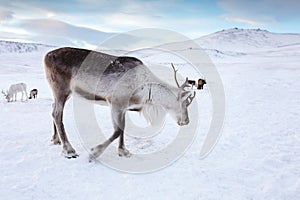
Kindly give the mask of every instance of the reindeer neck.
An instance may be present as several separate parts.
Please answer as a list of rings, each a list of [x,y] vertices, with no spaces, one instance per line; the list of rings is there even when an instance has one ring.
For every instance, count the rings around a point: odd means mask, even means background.
[[[177,97],[176,88],[166,85],[162,84],[158,84],[154,83],[155,84],[149,84],[145,87],[147,87],[145,98],[145,103],[158,104],[164,106],[162,107],[167,107],[170,105],[171,105],[177,101]]]

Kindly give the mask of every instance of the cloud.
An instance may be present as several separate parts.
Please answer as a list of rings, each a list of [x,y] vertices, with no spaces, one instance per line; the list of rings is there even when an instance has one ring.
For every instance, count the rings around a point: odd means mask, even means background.
[[[14,12],[6,10],[0,10],[0,23],[6,23],[13,19],[14,17]]]
[[[207,2],[203,2],[176,0],[165,1],[151,0],[150,1],[136,0],[109,1],[105,0],[84,0],[62,1],[58,3],[58,0],[46,1],[29,0],[27,1],[20,1],[2,0],[0,6],[6,9],[14,12],[14,22],[20,21],[20,27],[30,33],[33,33],[32,39],[39,38],[49,35],[53,32],[53,37],[57,37],[58,42],[63,36],[55,36],[63,31],[52,31],[60,28],[70,30],[75,30],[75,27],[86,28],[91,30],[95,29],[113,32],[122,32],[142,28],[159,28],[175,30],[190,35],[193,31],[193,36],[198,37],[208,27],[215,23],[210,16],[205,16],[211,8],[206,10]],[[47,23],[52,28],[48,28],[45,24],[34,21],[41,18],[46,19],[50,19],[67,22],[67,24],[60,24],[49,21]],[[69,34],[75,37],[75,41],[79,41],[84,37],[77,35]],[[89,43],[93,40],[87,37]],[[205,32],[210,32],[206,30]]]
[[[234,22],[243,23],[253,26],[260,26],[265,24],[264,22],[258,21],[253,20],[244,18],[235,17],[224,15],[223,17],[228,21]]]
[[[124,28],[125,27],[133,28],[144,27],[146,24],[152,26],[158,26],[162,25],[160,20],[157,19],[157,17],[140,15],[138,14],[118,13],[112,13],[114,14],[107,15],[103,17],[103,21],[108,25],[114,27]]]
[[[158,28],[174,30],[188,35],[193,37],[197,37],[222,29],[243,24],[250,26],[264,26],[261,28],[267,28],[270,24],[275,26],[294,17],[294,21],[300,20],[298,12],[300,6],[300,1],[296,0],[262,0],[264,1],[254,0],[250,1],[246,0],[187,1],[179,0],[162,1],[156,0],[142,1],[144,0],[125,0],[119,1],[97,0],[84,0],[62,1],[55,0],[49,1],[40,1],[36,0],[20,1],[2,0],[0,7],[0,37],[5,38],[9,37],[9,31],[15,39],[19,34],[22,39],[27,39],[34,42],[45,43],[56,45],[70,45],[79,46],[87,44],[98,45],[102,40],[111,36],[113,32],[124,32],[140,28]]]
[[[114,34],[115,33],[108,33],[99,31],[92,29],[72,25],[58,20],[48,19],[34,19],[30,20],[23,20],[19,22],[18,26],[28,32],[32,33],[32,36],[27,36],[31,39],[40,43],[43,43],[55,45],[68,45],[79,46],[80,44],[84,45],[97,45],[101,42]]]
[[[300,19],[299,11],[300,9],[300,1],[296,0],[284,0],[286,1],[278,0],[263,0],[265,1],[257,0],[251,0],[253,1],[245,0],[222,0],[217,4],[227,12],[225,15],[228,20],[237,21],[244,23],[251,24],[256,24],[255,22],[266,24],[271,24],[277,22],[282,22],[292,20],[296,18]]]

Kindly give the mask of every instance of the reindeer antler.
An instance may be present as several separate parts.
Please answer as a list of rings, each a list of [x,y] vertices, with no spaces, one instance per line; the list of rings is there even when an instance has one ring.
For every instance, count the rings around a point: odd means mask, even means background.
[[[192,94],[187,97],[188,101],[189,101],[187,105],[188,107],[192,102],[195,97],[196,93],[195,90],[192,97]]]
[[[178,70],[176,70],[172,62],[171,65],[174,71],[174,78],[176,83],[178,87],[179,88],[180,88],[179,84],[177,80],[177,75],[176,74]]]
[[[184,83],[180,86],[177,79],[177,71],[179,70],[176,70],[173,64],[174,63],[171,63],[172,69],[173,67],[174,74],[174,78],[176,83],[178,87],[179,88],[184,90],[185,87],[189,87],[188,81],[188,77],[186,77],[186,79]]]
[[[6,94],[2,89],[1,93],[6,96]]]
[[[186,79],[184,83],[179,87],[184,90],[185,87],[190,87],[188,83],[188,77],[186,77]]]

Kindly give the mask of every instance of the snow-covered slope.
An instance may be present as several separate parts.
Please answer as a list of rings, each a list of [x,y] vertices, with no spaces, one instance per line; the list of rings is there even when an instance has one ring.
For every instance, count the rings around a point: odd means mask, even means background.
[[[24,43],[8,41],[4,41],[0,40],[0,54],[7,53],[27,53],[31,52],[42,51],[46,49],[54,48],[54,46],[41,44],[29,43]]]
[[[243,55],[233,54],[220,57],[211,55],[223,82],[226,98],[226,116],[221,137],[212,153],[203,160],[199,159],[200,150],[211,119],[211,99],[208,84],[203,91],[198,91],[196,96],[199,109],[199,131],[191,146],[177,162],[157,172],[137,175],[124,173],[111,169],[100,163],[88,163],[88,154],[75,127],[72,99],[67,103],[64,117],[65,127],[71,142],[81,157],[68,161],[61,154],[61,146],[51,145],[52,128],[51,111],[53,98],[45,76],[43,65],[43,56],[53,47],[20,53],[16,50],[15,43],[6,43],[0,50],[13,49],[0,56],[0,89],[7,89],[11,83],[26,82],[28,89],[39,88],[38,99],[24,102],[7,103],[3,97],[0,101],[0,199],[67,199],[113,199],[131,200],[136,199],[209,199],[248,200],[253,199],[296,200],[300,199],[300,132],[299,119],[300,99],[299,101],[300,47],[297,43],[299,35],[287,34],[274,34],[263,31],[256,34],[255,30],[232,30],[216,33],[206,37],[206,44],[203,38],[199,39],[208,48],[234,52],[241,51]],[[145,140],[127,135],[125,143],[132,153],[145,153],[162,148],[174,139],[177,127],[172,120],[166,127],[163,135]],[[163,63],[168,67],[172,61],[182,74],[190,72],[184,70],[189,65],[180,59],[165,53],[145,51],[137,54],[145,62]],[[109,108],[98,106],[96,112],[99,123],[108,137],[112,132]],[[117,156],[117,141],[113,143],[112,150],[105,153],[109,156]],[[160,77],[166,80],[173,80],[168,74],[160,73]],[[194,49],[182,49],[189,54]],[[246,38],[250,35],[254,39],[249,42]],[[32,45],[24,44],[24,50]],[[261,51],[266,45],[268,49]]]

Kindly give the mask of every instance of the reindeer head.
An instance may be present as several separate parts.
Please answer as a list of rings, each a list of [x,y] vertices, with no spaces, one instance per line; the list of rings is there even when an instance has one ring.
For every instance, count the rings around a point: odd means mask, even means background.
[[[5,93],[2,89],[1,93],[3,94],[7,101],[11,100],[10,99],[10,97],[8,91]]]
[[[189,122],[189,120],[187,108],[192,102],[195,97],[196,93],[191,91],[186,91],[185,88],[190,86],[189,85],[188,82],[188,78],[186,78],[186,81],[180,86],[177,80],[177,76],[176,75],[177,71],[173,65],[174,64],[171,64],[174,71],[174,78],[176,83],[178,87],[178,91],[177,100],[178,103],[176,107],[172,109],[176,112],[174,114],[177,121],[178,125],[182,126],[183,125],[187,125]]]

